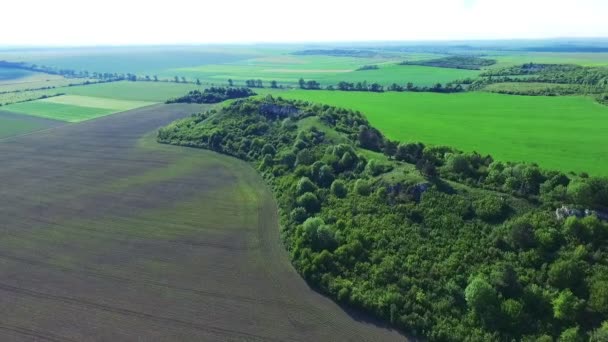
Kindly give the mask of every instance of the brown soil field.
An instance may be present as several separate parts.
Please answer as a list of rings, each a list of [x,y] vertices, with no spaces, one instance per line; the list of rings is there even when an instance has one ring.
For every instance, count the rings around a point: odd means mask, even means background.
[[[280,242],[277,211],[272,195],[254,169],[244,162],[207,151],[156,144],[154,137],[155,129],[201,109],[190,105],[158,105],[20,136],[0,140],[0,193],[3,199],[0,203],[0,341],[379,341],[406,340],[403,335],[375,324],[363,316],[347,312],[330,300],[310,289],[293,269]]]

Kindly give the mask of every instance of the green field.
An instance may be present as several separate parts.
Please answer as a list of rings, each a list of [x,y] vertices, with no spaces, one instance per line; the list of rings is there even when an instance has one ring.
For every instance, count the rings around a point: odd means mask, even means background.
[[[556,90],[567,90],[570,88],[575,87],[578,85],[566,84],[552,83],[530,82],[502,82],[500,83],[494,83],[483,87],[483,90],[491,92],[502,92],[517,91],[522,92],[529,91],[546,91],[551,89]]]
[[[248,79],[261,79],[268,83],[273,80],[283,85],[296,85],[299,79],[315,80],[324,85],[335,85],[341,81],[377,83],[388,85],[394,83],[403,84],[411,82],[417,85],[426,86],[464,78],[477,76],[480,71],[418,66],[401,66],[396,64],[406,57],[383,58],[385,57],[368,58],[320,56],[306,56],[279,55],[225,64],[216,64],[170,70],[163,76],[184,75],[190,79],[200,78],[203,82],[225,84],[229,78],[238,83],[243,83]],[[356,71],[362,66],[371,64],[380,66],[377,70]],[[416,60],[424,57],[433,58],[427,55],[412,55],[407,57],[408,60]]]
[[[360,110],[365,114],[373,125],[383,131],[389,138],[404,141],[420,141],[428,144],[453,146],[466,151],[475,151],[492,155],[499,160],[536,162],[543,167],[568,171],[586,172],[599,175],[607,175],[608,135],[608,107],[598,104],[592,98],[578,97],[537,97],[515,96],[476,92],[455,94],[417,93],[385,93],[381,94],[356,92],[304,91],[280,91],[280,96],[317,102]]]
[[[115,113],[129,110],[154,104],[153,102],[135,101],[119,100],[113,99],[71,95],[62,96],[4,106],[3,109],[11,112],[31,115],[51,119],[69,122],[79,122]]]
[[[500,67],[519,64],[530,63],[530,62],[537,63],[564,64],[576,64],[584,66],[608,66],[608,53],[595,53],[573,52],[521,52],[523,53],[504,54],[496,56],[491,56],[499,62],[495,67]]]
[[[192,90],[202,88],[194,84],[189,84],[162,82],[134,82],[122,81],[118,82],[103,83],[91,85],[73,87],[61,88],[61,91],[71,95],[90,96],[123,100],[136,101],[163,102],[173,97],[181,96]]]

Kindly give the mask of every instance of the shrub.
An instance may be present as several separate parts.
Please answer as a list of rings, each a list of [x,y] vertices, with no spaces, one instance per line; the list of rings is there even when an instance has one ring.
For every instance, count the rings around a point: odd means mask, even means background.
[[[301,195],[308,192],[312,192],[316,191],[317,187],[308,177],[302,177],[298,182],[296,185],[296,193],[297,195]]]
[[[297,204],[302,207],[309,213],[313,213],[317,212],[320,208],[320,204],[318,199],[317,196],[310,192],[306,192],[297,199]]]
[[[370,194],[371,188],[370,190],[370,186],[366,180],[362,179],[359,179],[355,182],[354,187],[354,191],[358,194],[362,196],[366,196]]]
[[[331,185],[331,186],[330,190],[333,195],[339,198],[345,198],[348,192],[345,182],[341,180],[335,180]]]
[[[473,207],[475,212],[478,217],[485,221],[491,222],[495,222],[504,219],[508,207],[504,200],[501,198],[491,196],[487,196],[473,202]]]

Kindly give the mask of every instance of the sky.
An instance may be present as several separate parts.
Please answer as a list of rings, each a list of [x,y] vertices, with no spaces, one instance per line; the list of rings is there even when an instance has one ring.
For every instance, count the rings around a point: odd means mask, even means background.
[[[352,0],[216,0],[212,1],[198,0],[52,0],[8,0],[2,4],[3,17],[0,21],[0,45],[104,45],[287,42],[386,41],[508,39],[525,39],[567,37],[608,37],[608,0],[376,0],[372,1]]]

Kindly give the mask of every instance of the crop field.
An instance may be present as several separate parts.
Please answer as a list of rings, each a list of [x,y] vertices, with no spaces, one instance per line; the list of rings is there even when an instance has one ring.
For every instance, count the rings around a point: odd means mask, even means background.
[[[9,68],[0,68],[0,93],[4,92],[19,91],[29,89],[35,89],[45,87],[59,87],[66,86],[72,83],[83,83],[88,79],[69,79],[61,76],[27,71],[25,70]]]
[[[21,102],[39,99],[44,96],[53,96],[62,93],[63,89],[48,89],[46,90],[23,91],[0,94],[0,105],[6,105]]]
[[[28,71],[20,69],[6,68],[0,67],[0,82],[2,82],[21,79],[29,76],[34,73],[32,73]]]
[[[568,64],[576,64],[584,66],[608,66],[608,53],[588,53],[576,52],[568,53],[564,52],[560,53],[552,52],[527,52],[525,53],[521,53],[505,54],[491,57],[498,61],[497,67],[505,66],[528,63],[532,62],[537,63]]]
[[[592,98],[570,96],[556,97],[541,97],[515,96],[478,92],[455,94],[417,93],[384,93],[380,94],[355,92],[307,91],[294,90],[276,93],[282,97],[299,99],[356,109],[364,113],[373,125],[383,131],[389,138],[405,142],[420,141],[427,144],[453,146],[465,151],[475,151],[491,155],[498,160],[536,162],[543,167],[565,171],[588,172],[595,175],[607,175],[608,135],[608,107],[598,104]]]
[[[2,111],[0,107],[0,139],[32,132],[38,131],[49,128],[58,126],[63,124],[61,121],[49,120],[36,117],[17,114]]]
[[[509,91],[541,91],[549,89],[561,89],[565,90],[576,85],[566,84],[553,83],[531,82],[502,82],[500,83],[496,83],[490,84],[484,87],[483,90],[492,92]]]
[[[351,83],[367,81],[369,83],[376,82],[386,86],[395,83],[403,85],[409,82],[419,86],[431,86],[437,83],[445,83],[459,79],[470,78],[476,77],[480,72],[476,70],[469,70],[433,67],[409,65],[399,65],[393,64],[382,66],[376,70],[357,71],[350,73],[338,75],[328,75],[320,79],[320,82],[327,84],[336,84],[341,81],[351,82]]]
[[[242,85],[246,79],[261,79],[267,83],[275,79],[279,84],[295,86],[300,78],[317,81],[323,85],[335,85],[341,81],[377,83],[388,85],[394,83],[403,84],[411,82],[421,86],[428,86],[438,83],[442,83],[478,75],[479,71],[416,66],[401,66],[396,64],[406,57],[382,58],[334,57],[328,56],[302,56],[284,55],[225,64],[210,65],[172,70],[165,75],[169,78],[172,74],[179,75],[186,75],[190,79],[199,78],[203,81],[212,83],[225,84],[229,78]],[[365,65],[378,65],[380,69],[360,71],[356,70]],[[415,60],[423,56],[412,55],[408,56],[407,60]]]
[[[108,98],[122,100],[156,102],[164,102],[170,98],[183,95],[192,90],[201,89],[201,87],[194,84],[189,84],[166,82],[136,82],[123,81],[119,82],[114,82],[64,88],[61,91],[71,95],[75,95],[97,97]]]
[[[73,95],[66,95],[38,100],[14,104],[3,107],[3,110],[56,120],[71,122],[78,122],[137,108],[155,104],[152,102],[136,101],[132,101]]]
[[[162,105],[128,112],[19,137],[9,138],[0,142],[0,157],[4,196],[11,199],[0,204],[0,274],[8,275],[0,280],[0,340],[107,341],[161,340],[224,341],[355,340],[379,341],[404,339],[401,335],[367,322],[364,316],[353,318],[330,300],[311,290],[293,269],[280,242],[276,206],[261,177],[246,163],[210,152],[156,144],[153,130],[203,108],[189,105]]]

